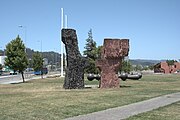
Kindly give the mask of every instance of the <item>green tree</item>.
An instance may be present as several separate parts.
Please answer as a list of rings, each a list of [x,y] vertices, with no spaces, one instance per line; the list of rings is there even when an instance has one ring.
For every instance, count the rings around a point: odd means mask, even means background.
[[[142,66],[141,65],[137,65],[134,67],[135,71],[142,71]]]
[[[174,65],[174,62],[178,62],[175,60],[166,60],[167,64],[170,65]]]
[[[5,59],[5,65],[9,67],[11,69],[15,71],[13,72],[18,71],[20,73],[21,73],[23,81],[24,82],[25,82],[24,79],[24,71],[27,67],[28,66],[28,62],[27,55],[25,51],[25,44],[24,46],[23,42],[19,36],[19,34],[16,39],[12,40],[11,42],[6,45],[6,55],[7,57]]]
[[[149,70],[149,66],[143,66],[142,70]]]
[[[87,73],[98,73],[98,68],[96,68],[95,62],[98,57],[98,48],[96,47],[96,43],[93,39],[92,33],[92,29],[90,29],[88,33],[88,38],[86,40],[87,42],[84,48],[86,49],[83,51],[84,55],[88,60],[88,63],[90,63],[86,66],[85,71]]]
[[[90,29],[88,33],[88,38],[86,39],[86,43],[87,41],[85,48],[84,46],[85,50],[83,52],[85,56],[89,58],[96,59],[96,43],[93,39],[92,33],[92,29]]]
[[[33,62],[31,58],[29,60],[29,65],[28,66],[29,68],[33,68]]]
[[[151,70],[155,69],[154,68],[154,65],[150,65],[149,68]]]
[[[5,51],[1,50],[0,51],[0,55],[3,55],[3,52]]]
[[[33,62],[33,67],[34,71],[41,71],[41,78],[43,78],[43,59],[41,54],[37,51],[38,52],[33,53],[32,64]]]
[[[34,54],[33,52],[32,64],[33,62],[33,67],[34,71],[41,71],[42,74],[43,63],[43,59],[40,53],[39,52],[35,52]]]
[[[131,69],[132,71],[132,66],[129,60],[124,60],[123,59],[122,64],[120,68],[120,72],[130,73]]]
[[[97,59],[100,59],[101,58],[101,54],[103,46],[98,46],[96,52],[97,50]]]

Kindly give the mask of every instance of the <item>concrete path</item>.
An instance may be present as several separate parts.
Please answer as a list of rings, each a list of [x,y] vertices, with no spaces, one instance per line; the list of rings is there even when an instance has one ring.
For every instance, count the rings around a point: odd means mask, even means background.
[[[175,93],[158,97],[143,101],[120,107],[109,109],[102,111],[97,112],[88,114],[86,115],[81,115],[79,116],[66,119],[64,120],[118,120],[125,119],[131,116],[136,115],[140,113],[141,113],[153,110],[153,109],[157,109],[157,108],[165,106],[173,103],[176,102],[180,101],[180,92],[176,93]]]

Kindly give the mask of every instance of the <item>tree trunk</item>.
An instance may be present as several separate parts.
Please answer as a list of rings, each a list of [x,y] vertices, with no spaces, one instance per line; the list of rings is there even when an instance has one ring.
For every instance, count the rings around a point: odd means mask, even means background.
[[[41,79],[43,79],[43,73],[41,71]]]
[[[25,82],[24,77],[24,72],[21,72],[22,77],[23,81],[23,84]]]
[[[41,79],[43,79],[43,68],[41,68]]]

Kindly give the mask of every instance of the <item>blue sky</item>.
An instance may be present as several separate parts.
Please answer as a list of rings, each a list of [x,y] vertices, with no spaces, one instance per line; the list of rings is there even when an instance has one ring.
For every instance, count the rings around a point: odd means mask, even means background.
[[[104,38],[125,38],[130,39],[130,47],[129,58],[134,59],[180,59],[180,15],[180,0],[0,0],[0,49],[4,49],[6,44],[17,37],[18,33],[23,40],[25,39],[25,27],[26,27],[26,46],[32,49],[41,51],[41,40],[42,42],[42,51],[55,51],[60,52],[60,48],[61,8],[64,8],[64,14],[68,15],[68,27],[76,29],[78,37],[79,46],[81,53],[84,49],[84,48],[90,27],[93,32],[93,38],[97,43],[97,45],[102,45]],[[17,27],[20,25],[26,26],[23,28]]]

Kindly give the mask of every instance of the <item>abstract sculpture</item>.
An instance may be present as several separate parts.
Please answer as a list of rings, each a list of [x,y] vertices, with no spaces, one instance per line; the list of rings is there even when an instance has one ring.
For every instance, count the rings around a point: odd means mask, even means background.
[[[64,84],[63,88],[68,89],[84,88],[84,67],[85,61],[81,55],[79,51],[77,38],[76,31],[73,29],[62,29],[62,41],[65,45],[66,53],[67,65],[65,77]]]
[[[128,56],[129,48],[129,40],[127,39],[104,39],[104,44],[101,53],[101,59],[97,60],[96,65],[101,71],[101,73],[100,88],[113,88],[121,86],[119,84],[119,82],[118,75],[117,75],[119,67],[121,66],[122,59],[126,56]]]

